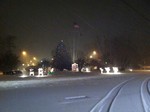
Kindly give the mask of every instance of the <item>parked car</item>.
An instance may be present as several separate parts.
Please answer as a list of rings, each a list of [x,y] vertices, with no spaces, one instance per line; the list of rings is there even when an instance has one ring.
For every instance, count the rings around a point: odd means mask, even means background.
[[[22,71],[18,70],[14,70],[10,71],[4,72],[4,75],[19,75],[23,74]]]

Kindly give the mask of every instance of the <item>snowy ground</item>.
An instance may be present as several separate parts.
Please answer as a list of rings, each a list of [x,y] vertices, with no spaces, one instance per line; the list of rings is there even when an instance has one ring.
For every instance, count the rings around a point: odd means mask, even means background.
[[[60,76],[56,77],[34,78],[33,77],[27,78],[20,78],[16,77],[10,78],[4,78],[6,80],[2,80],[3,78],[1,78],[0,85],[0,112],[150,112],[149,108],[150,106],[150,96],[149,91],[150,85],[149,83],[150,75],[146,74],[132,74],[110,75],[102,75],[94,73],[95,74],[87,74],[82,76],[82,74],[78,74],[77,76],[72,75],[68,76],[63,75],[63,77]]]

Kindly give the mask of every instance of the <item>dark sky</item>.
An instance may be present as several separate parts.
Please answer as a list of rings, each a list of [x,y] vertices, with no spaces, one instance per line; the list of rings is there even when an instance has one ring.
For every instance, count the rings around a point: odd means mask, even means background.
[[[81,49],[79,50],[85,50],[90,52],[90,50],[94,49],[95,45],[96,37],[98,36],[100,37],[107,36],[111,38],[115,36],[120,36],[129,35],[134,37],[138,36],[150,38],[150,0],[53,0],[55,1],[49,0],[0,0],[0,25],[1,35],[5,36],[8,35],[13,35],[17,37],[16,43],[19,49],[23,49],[28,51],[32,55],[34,55],[40,58],[49,57],[51,56],[51,52],[56,46],[60,40],[64,40],[64,42],[68,47],[72,46],[72,38],[76,36],[79,38],[78,44]],[[80,37],[79,35],[79,31],[73,28],[73,23],[76,22],[80,27]]]

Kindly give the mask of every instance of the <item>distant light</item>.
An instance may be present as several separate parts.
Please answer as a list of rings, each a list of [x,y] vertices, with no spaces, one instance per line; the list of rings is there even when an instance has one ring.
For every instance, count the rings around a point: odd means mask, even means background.
[[[22,51],[22,55],[25,56],[27,55],[27,52],[26,51]]]
[[[51,73],[54,72],[54,68],[51,68],[50,72],[51,70]]]
[[[18,77],[24,78],[29,76],[24,74]]]
[[[33,57],[33,60],[37,60],[36,57]]]
[[[22,64],[22,66],[25,66],[25,64]]]
[[[110,67],[105,67],[106,73],[109,74],[110,72]]]
[[[110,73],[111,72],[107,73],[103,73],[101,74],[112,75],[118,75],[123,74],[119,72],[117,73],[112,73],[114,72]]]
[[[118,67],[112,67],[114,72],[114,73],[118,73],[119,70]]]
[[[32,63],[32,66],[35,66],[35,63]]]
[[[128,70],[132,72],[133,70],[134,69],[130,69]]]
[[[36,75],[38,76],[34,76],[37,77],[47,77],[47,75]]]
[[[110,72],[110,67],[105,67],[106,73],[104,73],[104,69],[100,68],[99,68],[101,72],[101,74],[111,75],[114,74],[114,75],[123,74],[117,71],[119,71],[118,68],[119,67],[111,67],[113,68],[113,72]]]
[[[93,51],[93,55],[96,55],[97,54],[96,51]]]
[[[102,69],[104,68],[99,68],[99,69],[101,72],[102,75],[104,70]]]
[[[3,75],[3,72],[0,71],[0,75]]]
[[[95,66],[94,69],[95,71],[97,68],[97,66]]]
[[[90,54],[90,58],[93,58],[92,54],[91,56]]]
[[[86,72],[91,72],[88,67],[87,69],[86,67]]]

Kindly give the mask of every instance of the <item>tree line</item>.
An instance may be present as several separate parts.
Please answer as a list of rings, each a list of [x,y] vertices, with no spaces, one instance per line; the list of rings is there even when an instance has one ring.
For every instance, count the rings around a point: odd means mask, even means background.
[[[101,55],[100,59],[96,60],[92,60],[85,57],[87,56],[78,57],[76,61],[77,64],[78,62],[79,70],[80,72],[83,66],[95,65],[99,67],[110,66],[117,66],[123,69],[125,69],[129,67],[139,67],[150,63],[150,38],[142,37],[143,38],[131,37],[132,38],[126,37],[116,37],[110,38],[105,36],[103,37],[97,37],[96,41],[98,46],[99,52],[100,50]],[[18,65],[20,62],[19,57],[16,55],[15,50],[16,49],[14,41],[15,41],[15,36],[8,36],[4,38],[0,37],[0,71],[4,71],[3,72],[11,70],[16,69]],[[51,62],[45,61],[46,65],[51,66],[61,71],[65,69],[70,70],[71,70],[71,64],[73,63],[71,57],[71,53],[67,49],[63,41],[60,41],[56,47],[56,48],[53,53],[53,59]]]
[[[8,36],[4,38],[0,37],[0,71],[4,72],[12,70],[17,68],[17,64],[18,65],[20,61],[19,62],[19,57],[17,56],[15,52],[14,52],[16,47],[15,46],[14,39],[15,41],[15,36]]]
[[[118,66],[124,69],[129,67],[138,68],[141,66],[146,65],[148,65],[150,62],[150,38],[146,37],[132,37],[126,36],[128,37],[123,36],[121,37],[111,37],[113,38],[105,37],[97,38],[97,40],[100,52],[102,53],[102,59],[103,63],[107,62],[107,64],[111,65]]]

